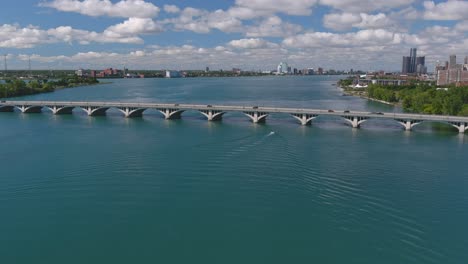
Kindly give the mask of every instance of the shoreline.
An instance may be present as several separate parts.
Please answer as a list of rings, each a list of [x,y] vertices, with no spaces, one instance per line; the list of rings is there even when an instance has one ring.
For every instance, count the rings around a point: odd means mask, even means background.
[[[339,90],[340,88],[344,96],[352,96],[357,97],[368,100],[381,103],[384,104],[394,106],[398,106],[402,104],[398,103],[393,103],[382,100],[371,98],[366,95],[368,93],[365,91],[350,91],[345,88],[341,86],[339,86]]]

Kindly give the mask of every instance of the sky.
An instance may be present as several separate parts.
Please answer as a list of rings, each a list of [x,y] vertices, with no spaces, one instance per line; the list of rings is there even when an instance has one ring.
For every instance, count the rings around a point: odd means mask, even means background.
[[[319,68],[345,70],[351,69],[397,71],[401,70],[402,56],[408,56],[411,47],[418,48],[418,55],[424,55],[430,72],[434,66],[447,60],[450,54],[456,54],[460,64],[468,53],[468,1],[369,0],[160,0],[18,0],[14,1],[2,1],[0,8],[0,54],[6,54],[8,69],[27,69],[30,57],[32,69],[101,69],[106,67],[137,69],[170,69],[177,70],[204,69],[209,66],[212,70],[238,68],[245,70],[273,70],[282,60],[294,68]]]

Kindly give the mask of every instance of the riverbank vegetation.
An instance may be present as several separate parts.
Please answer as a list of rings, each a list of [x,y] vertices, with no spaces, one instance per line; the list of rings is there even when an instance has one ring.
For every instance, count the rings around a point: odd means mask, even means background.
[[[5,80],[5,83],[0,83],[0,97],[3,98],[16,97],[43,93],[52,92],[57,89],[69,88],[71,87],[89,85],[97,84],[100,82],[94,78],[84,78],[76,76],[54,80],[37,80],[37,79],[26,81],[19,79],[9,79]]]
[[[448,86],[447,89],[438,89],[433,83],[411,83],[407,85],[397,86],[386,86],[370,84],[367,89],[367,97],[388,102],[401,104],[404,110],[410,112],[429,114],[448,115],[468,116],[468,86],[462,87]]]

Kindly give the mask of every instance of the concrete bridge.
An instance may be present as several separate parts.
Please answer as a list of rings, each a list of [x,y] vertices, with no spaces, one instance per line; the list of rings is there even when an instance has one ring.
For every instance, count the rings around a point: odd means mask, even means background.
[[[273,113],[280,113],[289,114],[303,125],[310,125],[314,119],[320,116],[333,116],[343,118],[352,128],[359,128],[361,124],[370,119],[386,119],[393,120],[402,126],[403,129],[409,131],[417,125],[424,122],[436,122],[448,124],[456,128],[461,134],[468,130],[468,117],[412,114],[402,113],[392,113],[347,111],[291,108],[284,108],[249,106],[204,105],[187,104],[134,103],[100,102],[71,102],[49,101],[0,101],[0,112],[14,112],[16,108],[23,113],[39,113],[46,109],[56,115],[67,114],[72,114],[73,108],[82,109],[88,116],[100,116],[105,115],[110,108],[117,109],[127,118],[141,117],[146,110],[153,109],[158,111],[167,119],[179,119],[184,111],[197,111],[204,115],[209,121],[217,121],[222,119],[223,115],[227,112],[239,112],[243,113],[247,116],[255,123],[265,122],[266,118]]]

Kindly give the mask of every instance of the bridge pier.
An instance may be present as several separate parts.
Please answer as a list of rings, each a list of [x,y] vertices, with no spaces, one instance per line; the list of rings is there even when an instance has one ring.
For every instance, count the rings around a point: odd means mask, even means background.
[[[156,109],[164,115],[165,119],[169,120],[174,119],[179,119],[181,118],[181,114],[186,110],[184,110],[173,108],[165,108],[161,109]]]
[[[88,115],[89,116],[102,116],[106,115],[106,111],[110,108],[108,107],[104,107],[92,106],[88,106],[86,107],[81,107]]]
[[[4,105],[0,105],[0,112],[14,112],[14,106]]]
[[[222,119],[222,117],[225,113],[225,112],[218,110],[199,110],[199,112],[203,114],[207,119],[209,121],[218,121]]]
[[[244,114],[251,118],[252,122],[255,123],[263,123],[266,121],[266,117],[270,114],[266,112],[251,111],[247,111],[249,112],[244,112]]]
[[[403,126],[406,131],[410,131],[414,128],[413,127],[421,123],[423,121],[417,120],[407,120],[397,119],[396,121]]]
[[[292,114],[290,114],[302,124],[300,125],[306,126],[304,125],[309,125],[311,124],[313,119],[315,119],[318,115],[311,114],[296,113]]]
[[[126,118],[141,117],[142,117],[143,113],[146,109],[146,108],[128,107],[119,107],[118,109],[124,114]]]
[[[354,128],[359,128],[361,124],[367,121],[368,117],[356,116],[341,116]]]
[[[462,122],[450,122],[451,125],[458,129],[459,133],[466,133],[464,132],[468,130],[468,123]]]
[[[26,105],[23,105],[19,106],[15,106],[23,113],[41,113],[42,111],[43,106],[36,106]]]
[[[74,108],[74,106],[46,106],[47,108],[51,110],[54,115],[71,114]]]

